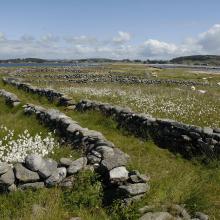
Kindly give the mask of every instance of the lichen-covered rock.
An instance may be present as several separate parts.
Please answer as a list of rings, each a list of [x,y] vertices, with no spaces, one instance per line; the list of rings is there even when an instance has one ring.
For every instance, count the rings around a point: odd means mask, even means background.
[[[15,171],[15,175],[17,179],[21,182],[27,183],[28,182],[35,182],[39,180],[40,180],[40,178],[37,172],[34,172],[24,167],[22,164],[18,163],[14,166]]]
[[[67,170],[67,173],[71,175],[72,174],[74,174],[78,172],[84,168],[87,164],[87,159],[86,157],[82,157],[76,160],[71,163]]]
[[[47,179],[46,178],[45,184],[49,187],[55,186],[56,185],[62,181],[66,176],[67,172],[65,167],[59,167],[61,168],[57,168],[57,170],[53,172],[51,176]]]

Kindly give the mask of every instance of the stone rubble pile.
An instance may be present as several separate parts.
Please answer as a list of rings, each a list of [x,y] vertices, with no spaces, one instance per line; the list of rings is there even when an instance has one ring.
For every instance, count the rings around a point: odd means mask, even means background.
[[[0,90],[0,96],[4,97],[5,99],[6,104],[8,104],[14,107],[20,104],[21,102],[19,98],[14,94],[6,91],[7,90],[1,89]]]
[[[24,105],[24,110],[26,114],[35,114],[37,118],[44,124],[49,127],[56,130],[60,137],[69,143],[74,147],[83,149],[85,153],[85,157],[72,162],[67,159],[61,159],[61,163],[64,167],[68,166],[67,171],[66,169],[67,174],[74,174],[80,170],[86,164],[94,167],[95,170],[100,173],[103,178],[103,183],[108,189],[112,189],[116,196],[125,200],[123,201],[129,202],[135,199],[141,198],[149,189],[148,180],[150,179],[146,176],[141,174],[137,171],[127,171],[126,165],[129,159],[129,156],[116,147],[113,143],[109,141],[99,132],[83,128],[75,121],[74,121],[69,117],[57,110],[53,109],[46,109],[40,106],[36,106],[31,104]],[[51,185],[59,177],[52,177],[46,180],[46,185]],[[40,170],[37,168],[33,168],[42,174],[39,175],[48,177],[48,170]],[[60,169],[59,172],[65,173],[64,169]],[[29,169],[32,165],[28,165]]]
[[[220,128],[213,129],[208,127],[202,128],[197,126],[185,124],[172,120],[168,119],[154,118],[152,116],[145,114],[132,112],[130,108],[123,108],[119,106],[114,106],[107,103],[103,103],[94,101],[87,100],[83,100],[76,104],[76,110],[82,111],[91,110],[95,110],[99,111],[106,116],[110,116],[117,121],[119,127],[125,129],[134,135],[140,137],[144,139],[152,139],[157,145],[161,147],[170,149],[171,151],[179,153],[188,158],[197,157],[204,157],[210,159],[220,159]]]

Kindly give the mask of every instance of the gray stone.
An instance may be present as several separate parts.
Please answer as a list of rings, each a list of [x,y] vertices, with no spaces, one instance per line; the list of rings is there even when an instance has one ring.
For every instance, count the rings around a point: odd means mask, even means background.
[[[21,164],[18,163],[14,166],[15,170],[15,175],[18,180],[25,183],[28,182],[35,182],[39,180],[40,178],[37,172],[32,172],[34,171],[29,170],[26,168]]]
[[[12,184],[12,185],[8,187],[8,191],[11,192],[15,192],[17,190],[17,186],[14,184]]]
[[[61,158],[60,160],[60,164],[63,166],[67,167],[70,166],[73,161],[72,159],[68,158]]]
[[[101,159],[102,158],[96,157],[96,156],[92,154],[89,154],[87,155],[88,163],[92,164],[99,163],[100,163]]]
[[[9,168],[7,172],[1,175],[0,180],[0,185],[3,185],[1,184],[9,186],[13,184],[15,180],[14,172],[13,172],[12,168]]]
[[[129,157],[129,156],[117,148],[112,149],[114,150],[114,155],[110,155],[103,160],[102,160],[101,164],[102,168],[103,168],[109,171],[116,167],[125,166],[128,161]]]
[[[131,182],[136,183],[145,183],[149,181],[150,179],[150,177],[143,174],[140,174],[139,171],[135,170],[133,172],[132,170],[129,174],[129,177],[131,181]]]
[[[68,167],[67,172],[69,174],[74,174],[78,172],[84,168],[86,166],[87,162],[87,158],[86,157],[82,157],[72,162],[70,166]]]
[[[118,187],[120,193],[124,194],[126,196],[133,196],[146,193],[149,189],[150,188],[148,184],[144,183],[138,183],[134,184],[122,185]]]
[[[200,220],[208,220],[209,218],[209,216],[201,212],[196,212],[195,215],[195,217],[199,219]]]
[[[128,178],[128,172],[126,168],[127,167],[121,166],[123,167],[118,167],[114,168],[111,170],[110,170],[109,174],[110,182],[113,183],[118,183],[126,181]]]
[[[29,169],[33,171],[38,171],[41,167],[44,162],[43,158],[40,155],[36,154],[31,154],[27,156],[26,155],[25,162],[25,166]]]
[[[61,168],[57,168],[57,170],[53,172],[51,176],[47,179],[46,178],[45,184],[49,187],[55,186],[56,185],[62,181],[66,176],[66,168],[64,167],[59,167]]]
[[[45,184],[44,186],[44,182],[36,182],[32,183],[27,183],[19,185],[18,188],[19,189],[25,190],[26,189],[37,189],[44,188]]]
[[[214,131],[216,133],[220,133],[220,128],[214,128],[213,132]]]
[[[185,220],[190,220],[191,218],[191,217],[186,210],[186,209],[181,206],[176,204],[171,204],[173,205],[167,206],[167,211],[174,216],[178,216],[183,218]]]
[[[106,158],[110,157],[114,155],[114,151],[113,148],[106,146],[100,146],[96,147],[95,151],[96,151],[102,155],[102,158]]]
[[[45,159],[45,163],[46,161],[47,166],[51,173],[57,169],[58,163],[54,160],[50,158],[49,159]]]
[[[65,180],[64,178],[60,184],[61,187],[69,188],[73,188],[72,187],[74,184],[74,176],[73,175],[68,177],[65,178]]]
[[[0,175],[6,173],[10,168],[9,164],[4,162],[0,162]]]
[[[155,213],[150,212],[148,213],[147,213],[140,218],[139,220],[174,220],[174,217],[167,212],[153,212]]]
[[[210,135],[214,134],[213,133],[213,129],[208,127],[204,127],[203,129],[203,133]]]

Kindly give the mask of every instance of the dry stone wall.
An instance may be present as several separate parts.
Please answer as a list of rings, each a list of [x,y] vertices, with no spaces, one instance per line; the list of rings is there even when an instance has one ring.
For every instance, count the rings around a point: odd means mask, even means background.
[[[82,168],[84,164],[87,165],[93,166],[96,171],[103,177],[103,183],[107,188],[112,190],[113,194],[127,202],[141,198],[149,189],[148,180],[150,179],[146,176],[141,174],[137,171],[130,171],[125,167],[129,159],[129,156],[116,147],[113,143],[109,141],[99,132],[83,128],[75,121],[74,121],[69,117],[57,110],[53,109],[46,109],[40,106],[36,106],[31,104],[24,105],[24,110],[26,114],[33,114],[45,125],[55,130],[65,141],[70,143],[73,147],[83,149],[86,156],[70,163],[68,159],[61,160],[61,164],[68,166],[67,170],[67,174],[70,175],[77,173]],[[50,179],[46,179],[45,185],[47,186]],[[64,168],[60,170],[63,172]],[[47,174],[44,176],[48,178]]]
[[[167,119],[155,118],[149,115],[144,114],[140,114],[132,112],[129,108],[124,108],[117,106],[113,106],[107,103],[103,103],[92,101],[87,100],[83,100],[77,104],[76,109],[80,111],[93,110],[97,110],[104,114],[104,115],[112,117],[113,119],[117,121],[119,127],[125,129],[134,135],[142,138],[147,140],[152,139],[159,147],[167,148],[174,152],[179,153],[188,158],[197,157],[203,157],[207,159],[220,159],[220,128],[213,129],[208,127],[202,128],[197,126],[181,123],[173,120]]]
[[[20,104],[21,102],[19,98],[14,94],[6,91],[7,90],[1,89],[0,90],[0,96],[4,97],[5,99],[6,104],[8,104],[14,107]]]
[[[63,94],[52,90],[36,88],[27,83],[23,83],[13,79],[3,79],[5,83],[8,83],[24,90],[32,93],[46,96],[48,99],[53,100],[58,97],[58,102],[62,105],[70,105],[80,111],[93,110],[99,111],[105,115],[111,117],[117,121],[119,127],[125,129],[135,136],[148,140],[152,140],[159,146],[181,154],[186,158],[201,157],[207,160],[220,159],[220,128],[209,128],[207,127],[203,128],[178,122],[173,120],[167,119],[155,118],[149,115],[136,113],[127,108],[123,108],[119,106],[114,106],[107,103],[103,103],[87,100],[83,100],[77,103],[68,98]],[[62,97],[65,100],[62,102]]]

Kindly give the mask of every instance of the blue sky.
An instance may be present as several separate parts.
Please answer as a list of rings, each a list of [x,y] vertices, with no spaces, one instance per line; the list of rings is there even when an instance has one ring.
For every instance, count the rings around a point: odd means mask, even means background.
[[[76,58],[95,57],[126,58],[139,58],[143,59],[152,58],[161,58],[166,59],[180,55],[199,54],[220,54],[220,2],[216,0],[185,0],[183,1],[177,0],[68,0],[0,0],[0,58],[28,57],[59,58],[68,58],[72,59]]]

